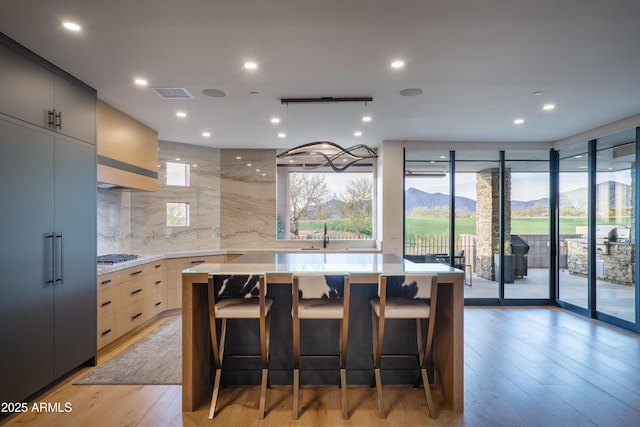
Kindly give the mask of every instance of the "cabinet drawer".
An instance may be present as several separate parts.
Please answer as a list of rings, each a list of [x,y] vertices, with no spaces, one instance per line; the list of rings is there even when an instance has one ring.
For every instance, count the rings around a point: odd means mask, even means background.
[[[97,294],[98,295],[97,310],[98,314],[97,315],[98,319],[104,318],[104,317],[115,314],[115,309],[116,303],[115,299],[116,293],[114,287],[109,287],[101,290],[99,287]]]
[[[149,317],[152,317],[156,315],[165,310],[166,305],[164,301],[164,297],[163,293],[157,293],[148,298],[147,299],[147,312],[149,313]]]
[[[115,313],[98,320],[97,339],[97,343],[98,349],[102,348],[116,339],[116,318]]]
[[[158,271],[144,277],[145,285],[145,289],[147,292],[147,296],[158,292],[162,292],[164,288],[164,279],[162,271]]]
[[[112,273],[105,274],[97,277],[97,288],[98,290],[107,288],[112,287],[118,282],[120,272],[114,272]]]
[[[151,262],[150,264],[145,264],[134,267],[131,267],[120,271],[121,277],[120,275],[120,280],[125,281],[142,277],[154,271],[154,267]]]
[[[145,282],[141,277],[140,279],[130,280],[121,284],[116,287],[116,301],[118,309],[126,307],[133,303],[144,300],[148,293],[145,289]]]
[[[116,315],[116,327],[117,335],[121,336],[129,331],[145,322],[149,317],[146,307],[146,301],[142,300],[122,309],[118,309]]]

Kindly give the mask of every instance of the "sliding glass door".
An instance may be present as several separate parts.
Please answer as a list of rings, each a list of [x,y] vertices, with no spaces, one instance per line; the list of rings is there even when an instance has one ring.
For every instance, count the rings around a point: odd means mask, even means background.
[[[558,282],[558,299],[580,308],[587,309],[589,293],[588,286],[588,242],[587,238],[589,197],[588,148],[587,141],[568,148],[559,150],[560,159],[559,164],[559,193],[558,197],[559,215]]]
[[[597,140],[596,167],[596,255],[595,263],[596,279],[596,307],[598,312],[631,322],[635,322],[635,285],[634,250],[635,240],[633,230],[635,229],[633,196],[636,190],[635,175],[635,128],[627,132],[620,133]]]

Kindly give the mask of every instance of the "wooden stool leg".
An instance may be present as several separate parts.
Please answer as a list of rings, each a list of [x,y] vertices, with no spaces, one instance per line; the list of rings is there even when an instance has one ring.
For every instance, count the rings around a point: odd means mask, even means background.
[[[214,384],[214,386],[211,403],[210,410],[208,418],[213,419],[215,415],[217,400],[219,392],[220,384],[221,373],[221,369],[216,369]]]
[[[298,419],[299,411],[299,369],[294,369],[293,378],[293,419]]]
[[[216,371],[214,383],[214,387],[212,397],[211,405],[209,415],[209,419],[213,419],[215,413],[220,386],[221,380],[221,375],[224,352],[225,343],[226,337],[227,319],[222,319],[221,326],[220,342],[219,346],[214,346],[214,350],[218,348],[219,354],[214,356],[214,361],[216,364]]]
[[[266,390],[269,382],[268,367],[269,358],[270,322],[270,313],[268,313],[263,321],[261,318],[260,323],[261,355],[262,365],[262,369],[261,390],[259,408],[259,418],[264,420],[266,401]]]
[[[259,411],[259,415],[260,419],[263,419],[265,415],[266,397],[266,393],[268,378],[268,369],[262,369],[261,393],[260,398]]]
[[[430,389],[429,378],[428,380],[427,370],[424,368],[422,368],[421,371],[423,385],[425,392],[427,404],[431,419],[435,419],[436,417],[435,408]]]
[[[347,388],[346,373],[346,369],[341,369],[340,372],[341,383],[342,393],[342,399],[343,419],[346,419],[345,420],[349,418],[347,398]]]
[[[374,364],[374,380],[376,385],[376,389],[379,411],[380,418],[384,419],[386,417],[385,412],[383,399],[381,375],[381,349],[382,345],[379,341],[380,335],[378,319],[372,307],[371,313],[372,315],[372,333]]]

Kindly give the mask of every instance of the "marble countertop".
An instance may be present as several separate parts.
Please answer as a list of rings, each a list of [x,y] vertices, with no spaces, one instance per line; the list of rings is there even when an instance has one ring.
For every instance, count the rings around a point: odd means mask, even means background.
[[[307,248],[302,248],[298,249],[230,249],[220,250],[220,249],[188,251],[177,251],[158,254],[153,254],[141,255],[134,260],[113,264],[99,264],[97,267],[97,276],[118,271],[132,267],[163,259],[204,256],[234,254],[269,253],[294,253],[319,255],[328,254],[346,253],[361,254],[371,254],[380,253],[379,249],[373,248],[337,249]]]
[[[399,274],[422,273],[462,273],[462,271],[441,263],[414,263],[396,255],[376,253],[366,253],[336,252],[332,253],[268,252],[258,252],[254,253],[248,253],[227,263],[221,264],[203,263],[183,271],[183,273],[232,273],[253,272],[276,273],[296,273],[308,272],[332,274],[354,273],[367,274],[394,273]]]

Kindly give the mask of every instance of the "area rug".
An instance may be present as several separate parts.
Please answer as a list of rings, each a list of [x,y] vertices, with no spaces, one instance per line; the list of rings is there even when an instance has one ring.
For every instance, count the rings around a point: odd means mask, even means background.
[[[116,356],[104,363],[99,365],[82,378],[74,383],[79,385],[100,384],[106,384],[121,385],[125,384],[146,385],[168,385],[181,384],[182,380],[181,341],[181,317],[176,316],[168,319],[149,333],[122,351]]]

